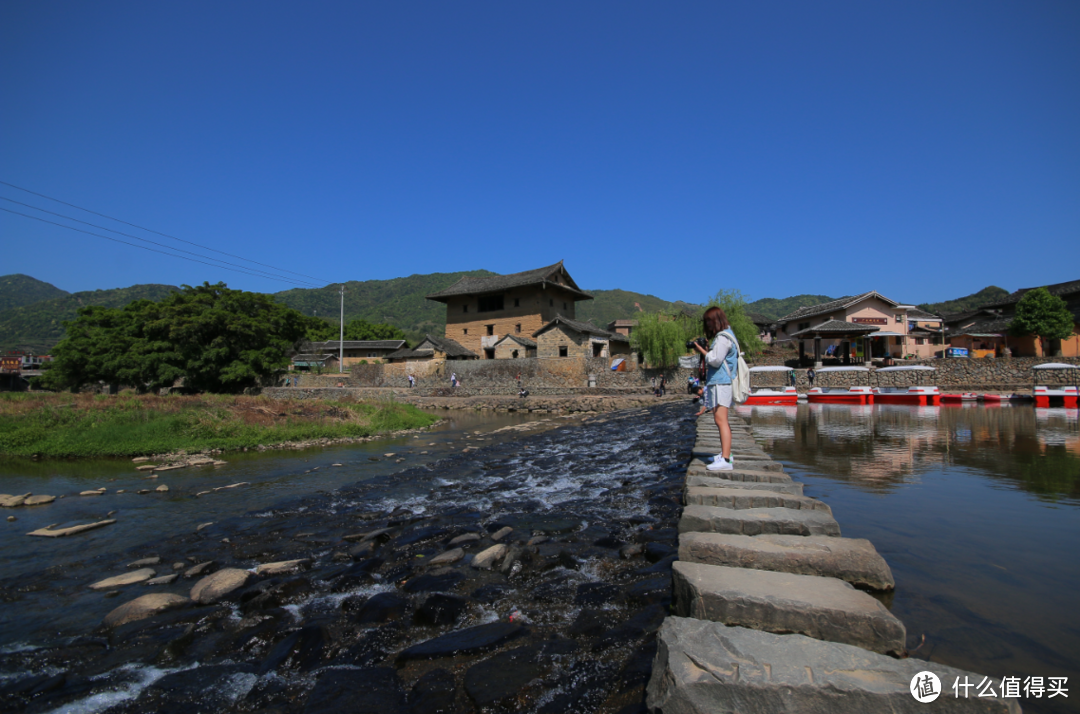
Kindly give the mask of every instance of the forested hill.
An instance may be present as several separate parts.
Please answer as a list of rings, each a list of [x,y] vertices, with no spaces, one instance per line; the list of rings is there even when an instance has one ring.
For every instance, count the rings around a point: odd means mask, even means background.
[[[980,291],[962,298],[936,303],[928,303],[917,305],[918,308],[937,315],[966,312],[1000,300],[1010,294],[1008,290],[995,286],[989,286]]]
[[[772,298],[763,298],[747,304],[747,312],[758,313],[772,319],[778,319],[802,307],[812,306],[832,301],[837,298],[820,295],[803,294],[782,299]]]
[[[31,304],[45,300],[62,297],[70,293],[50,284],[22,274],[12,274],[0,277],[0,312],[13,308]]]
[[[72,293],[0,311],[0,352],[19,350],[40,353],[48,352],[64,335],[62,322],[75,319],[78,308],[91,305],[100,305],[108,307],[122,307],[136,300],[143,299],[158,300],[179,289],[172,286],[153,284],[146,284],[122,288]]]
[[[674,311],[689,304],[680,301],[670,302],[654,296],[619,289],[607,290],[586,290],[595,299],[576,303],[576,319],[583,321],[592,320],[597,326],[603,327],[615,319],[633,319],[638,312]],[[701,306],[693,305],[694,309]]]

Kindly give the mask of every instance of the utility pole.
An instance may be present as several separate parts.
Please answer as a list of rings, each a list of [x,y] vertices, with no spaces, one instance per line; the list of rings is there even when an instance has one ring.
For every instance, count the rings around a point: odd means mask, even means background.
[[[340,315],[339,346],[339,373],[343,373],[343,351],[344,317],[344,295],[345,287],[343,283],[340,287],[340,298],[341,302]]]

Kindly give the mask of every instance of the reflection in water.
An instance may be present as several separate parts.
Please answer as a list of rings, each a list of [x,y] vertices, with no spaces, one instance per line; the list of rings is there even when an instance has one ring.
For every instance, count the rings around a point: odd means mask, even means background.
[[[806,488],[806,494],[828,502],[847,537],[869,538],[892,567],[898,586],[888,607],[905,623],[913,656],[994,676],[1068,676],[1070,699],[1022,699],[1024,712],[1080,712],[1080,617],[1075,606],[1080,585],[1080,426],[1076,409],[1036,409],[1030,406],[925,408],[888,405],[865,407],[821,404],[792,407],[739,408],[739,414],[751,418],[754,435]]]

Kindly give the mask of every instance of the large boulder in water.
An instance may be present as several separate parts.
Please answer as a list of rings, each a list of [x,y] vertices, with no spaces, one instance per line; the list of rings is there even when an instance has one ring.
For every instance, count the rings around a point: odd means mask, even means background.
[[[200,604],[209,604],[214,603],[247,584],[252,575],[249,571],[235,568],[227,568],[216,572],[199,580],[192,588],[190,592],[191,599]]]
[[[190,600],[179,595],[164,593],[156,593],[142,596],[119,606],[106,615],[103,622],[107,627],[114,628],[124,624],[149,617],[165,610],[189,604]]]

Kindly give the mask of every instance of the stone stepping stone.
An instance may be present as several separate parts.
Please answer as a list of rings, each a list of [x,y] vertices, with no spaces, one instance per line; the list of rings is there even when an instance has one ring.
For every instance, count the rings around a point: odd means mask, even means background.
[[[852,645],[883,654],[900,655],[905,652],[906,631],[903,624],[876,599],[841,579],[685,562],[674,562],[673,569],[675,598],[674,611],[678,615],[771,632],[801,634],[816,639]]]
[[[982,697],[954,698],[951,689],[955,680],[981,682],[984,676],[920,659],[896,659],[844,644],[825,642],[794,634],[780,635],[700,620],[669,616],[657,634],[658,650],[647,691],[648,710],[692,714],[711,712],[743,712],[747,714],[793,714],[799,712],[828,712],[832,714],[863,714],[867,712],[889,712],[893,714],[919,714],[937,710],[966,714],[1021,714],[1019,700]],[[911,681],[920,671],[930,671],[940,679],[942,692],[937,703],[931,705],[919,703],[910,692]],[[1001,681],[993,679],[993,691],[1001,693]]]
[[[771,491],[731,488],[715,488],[694,486],[687,488],[684,502],[688,505],[701,505],[735,509],[768,508],[785,508],[797,510],[817,510],[831,514],[831,508],[826,504],[816,499]]]
[[[143,582],[155,577],[156,573],[152,568],[144,568],[138,570],[105,579],[94,583],[89,586],[91,590],[106,590],[117,587]]]
[[[679,560],[687,562],[837,578],[857,586],[877,590],[892,590],[895,586],[893,576],[888,565],[869,540],[822,536],[797,536],[769,534],[754,536],[692,532],[682,534],[679,539]]]
[[[738,481],[710,476],[688,475],[686,479],[686,487],[701,487],[718,489],[723,488],[772,491],[799,496],[803,495],[803,484],[795,482],[786,483],[774,482],[760,482]],[[722,476],[725,472],[718,472],[716,476]]]
[[[837,537],[841,535],[839,524],[829,513],[815,510],[796,510],[785,508],[768,508],[734,509],[700,505],[686,505],[678,526],[679,533],[702,532],[747,535],[777,534],[803,536],[816,535]]]
[[[708,478],[722,478],[726,480],[765,483],[792,483],[791,477],[781,471],[761,469],[758,464],[745,465],[736,458],[734,470],[728,471],[709,471],[704,464],[692,464],[687,470],[687,476],[700,476]]]
[[[520,624],[501,622],[495,622],[458,630],[412,646],[402,651],[398,656],[398,662],[420,659],[429,659],[450,656],[479,653],[498,646],[527,632]]]
[[[150,617],[165,610],[190,604],[190,600],[182,596],[165,593],[145,595],[119,606],[104,617],[103,624],[108,627],[114,628],[133,621]]]
[[[742,457],[737,452],[732,455],[737,466],[760,471],[774,471],[779,472],[783,470],[783,465],[779,462],[774,461],[770,459],[762,459],[750,457]],[[711,461],[711,457],[707,461],[699,456],[696,456],[691,460],[689,468],[698,467],[703,470]],[[715,455],[715,452],[708,454],[708,456]]]

